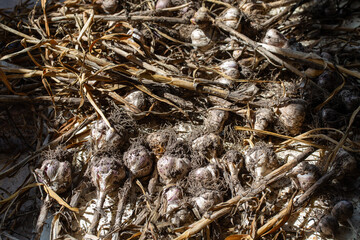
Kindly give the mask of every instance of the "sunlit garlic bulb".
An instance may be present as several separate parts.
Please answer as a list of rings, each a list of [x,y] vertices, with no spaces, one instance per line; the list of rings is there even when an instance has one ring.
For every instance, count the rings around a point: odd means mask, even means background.
[[[224,126],[225,121],[228,119],[229,113],[226,111],[218,109],[211,109],[213,110],[209,110],[206,118],[204,121],[205,128],[209,131],[212,132],[217,132],[217,133],[222,131]]]
[[[70,163],[65,161],[66,162],[61,162],[57,160],[45,160],[42,164],[41,168],[36,169],[35,172],[38,177],[39,182],[44,183],[50,187],[54,192],[59,193],[65,192],[70,185],[72,180],[71,172],[72,174],[72,172]]]
[[[197,152],[209,158],[216,156],[217,154],[221,152],[222,148],[222,143],[221,138],[217,135],[213,133],[209,133],[211,134],[204,135],[196,139],[192,142],[192,148],[194,152]]]
[[[291,103],[279,108],[280,115],[279,119],[282,123],[288,132],[292,135],[296,135],[300,133],[301,131],[302,126],[306,116],[306,107],[304,103],[300,102],[298,103]]]
[[[160,176],[163,182],[168,183],[176,182],[178,180],[183,178],[189,171],[191,167],[190,168],[190,163],[189,159],[185,158],[181,158],[176,156],[166,155],[164,155],[158,160],[157,165],[157,169]]]
[[[345,200],[341,200],[343,201],[339,201],[333,208],[331,212],[332,215],[340,222],[345,222],[352,217],[354,210],[353,204],[349,201]]]
[[[152,169],[153,161],[149,152],[145,147],[140,145],[132,148],[126,152],[125,151],[124,156],[123,158],[125,166],[129,169],[133,176],[137,178],[146,176],[146,175],[150,174]]]
[[[103,10],[107,13],[115,13],[117,9],[118,5],[118,0],[102,0],[101,6]]]
[[[191,36],[192,44],[196,47],[201,48],[205,47],[209,45],[211,41],[211,39],[207,36],[206,35],[204,31],[200,29],[196,29],[192,31]]]
[[[288,41],[285,36],[278,31],[279,30],[273,29],[269,29],[266,33],[266,34],[263,40],[263,43],[277,47],[278,47],[282,48],[287,46],[287,43]]]
[[[313,184],[315,184],[320,177],[320,171],[315,165],[307,163],[308,162],[302,162],[292,170],[293,174],[297,176],[296,177],[295,181],[298,183],[300,188],[304,191],[308,190]]]
[[[136,107],[136,108],[140,110],[144,110],[146,106],[146,101],[145,94],[141,91],[135,91],[127,95],[124,99],[129,103]],[[131,106],[129,107],[125,106],[126,111],[127,110],[130,110]]]
[[[325,236],[329,237],[333,237],[338,230],[339,226],[338,222],[336,218],[330,215],[324,215],[320,220],[316,229],[319,232]]]
[[[157,10],[167,8],[171,6],[171,0],[158,0],[156,3],[155,9]]]
[[[238,24],[240,17],[240,12],[238,8],[233,7],[228,9],[227,9],[222,18],[223,21],[225,25],[232,28],[236,28],[238,25]]]
[[[108,192],[113,190],[117,187],[119,182],[124,179],[126,175],[124,167],[113,157],[108,157],[104,156],[102,157],[97,157],[93,159],[94,163],[91,168],[91,179],[93,183],[100,192]]]
[[[194,170],[189,173],[189,181],[193,181],[199,183],[200,183],[203,185],[214,183],[219,177],[219,172],[216,166],[212,164],[210,164],[207,166],[198,168]]]
[[[109,144],[113,145],[117,145],[123,142],[123,141],[120,136],[113,128],[109,128],[108,126],[103,119],[102,119],[95,121],[91,128],[91,139],[95,148],[96,149],[100,149],[106,145]]]
[[[259,130],[268,130],[268,126],[273,122],[274,114],[272,110],[267,108],[260,108],[256,111],[255,116],[255,118],[254,129]],[[255,133],[257,136],[262,137],[265,135],[261,133]]]
[[[233,78],[239,78],[240,76],[239,66],[237,62],[233,60],[227,60],[223,62],[222,62],[220,66],[221,71],[226,75]]]
[[[164,193],[166,204],[166,219],[170,220],[171,223],[177,226],[181,226],[186,223],[191,222],[191,214],[189,210],[184,206],[184,202],[182,190],[180,187],[176,186],[171,186],[173,187],[168,188]]]
[[[166,131],[158,131],[156,132],[151,133],[146,137],[146,141],[149,146],[152,150],[157,152],[160,151],[164,151],[164,149],[166,146],[168,142],[170,137],[170,133]]]
[[[166,200],[167,206],[166,210],[167,214],[171,214],[175,209],[179,208],[179,205],[183,197],[182,189],[180,187],[176,186],[173,186],[165,190],[164,195]]]
[[[201,28],[202,28],[208,24],[209,19],[208,12],[207,8],[203,7],[200,7],[196,13],[195,13],[193,18],[191,18],[191,22],[194,24],[196,24]]]
[[[247,151],[245,155],[245,164],[246,168],[250,173],[253,177],[254,179],[258,179],[263,177],[265,176],[273,170],[279,165],[274,152],[271,147],[265,144],[260,143]]]
[[[200,214],[203,214],[210,209],[210,208],[223,201],[223,197],[221,193],[219,191],[213,190],[209,190],[202,193],[197,197],[194,197],[193,200]]]

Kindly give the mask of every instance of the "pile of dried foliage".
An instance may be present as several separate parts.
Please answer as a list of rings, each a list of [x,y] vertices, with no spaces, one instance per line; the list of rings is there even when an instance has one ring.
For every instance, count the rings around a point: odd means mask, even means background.
[[[2,189],[0,204],[2,237],[9,239],[40,238],[46,221],[51,226],[50,239],[59,239],[304,239],[315,231],[325,237],[339,236],[339,225],[355,229],[351,221],[353,203],[346,193],[359,191],[355,184],[359,176],[360,118],[359,25],[360,3],[350,0],[277,1],[227,0],[192,1],[188,0],[72,0],[58,1],[42,0],[36,4],[26,1],[11,11],[0,10],[0,140]],[[303,211],[316,203],[322,204],[322,211],[312,211],[300,225],[295,223]],[[4,185],[21,173],[25,174],[10,192]]]

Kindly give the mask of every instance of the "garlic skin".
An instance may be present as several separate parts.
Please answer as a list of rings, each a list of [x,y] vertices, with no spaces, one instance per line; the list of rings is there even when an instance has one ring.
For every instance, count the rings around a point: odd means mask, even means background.
[[[118,0],[102,0],[101,2],[101,6],[104,11],[104,12],[109,13],[115,13],[118,7]]]
[[[164,147],[165,148],[170,138],[170,133],[166,131],[159,131],[151,133],[146,137],[146,141],[149,146],[153,151],[157,151],[157,150],[161,151]]]
[[[282,48],[286,48],[288,44],[287,45],[288,41],[285,36],[275,29],[269,29],[266,33],[266,34],[263,40],[263,43],[277,47]]]
[[[274,118],[274,114],[272,110],[267,108],[261,108],[257,110],[255,114],[255,118],[254,129],[259,130],[267,130],[270,123],[272,123]],[[261,133],[254,133],[259,137],[264,137],[265,135]]]
[[[317,226],[316,230],[325,236],[330,237],[334,237],[335,233],[338,231],[339,225],[337,220],[334,216],[328,215],[324,215],[320,220]]]
[[[202,49],[210,45],[211,39],[208,37],[206,35],[204,31],[200,29],[196,29],[192,31],[191,36],[192,43],[194,46],[194,47]]]
[[[192,217],[190,212],[185,206],[184,208],[183,190],[178,186],[173,186],[169,188],[164,192],[164,193],[166,204],[166,219],[170,220],[171,223],[176,226],[181,226],[187,223],[191,222]]]
[[[238,25],[238,24],[240,17],[240,12],[238,8],[233,7],[228,9],[227,9],[224,14],[222,18],[222,20],[226,26],[230,27],[235,29]]]
[[[71,177],[72,172],[71,165],[69,162],[65,161],[66,162],[61,162],[57,160],[45,160],[42,164],[41,168],[35,169],[35,173],[37,176],[39,181],[49,186],[54,192],[58,193],[62,193],[66,191],[70,185],[72,181],[72,175]]]
[[[153,162],[150,153],[144,146],[140,145],[132,148],[126,152],[124,153],[123,160],[125,165],[130,171],[132,175],[136,178],[144,177],[145,176],[151,173]]]
[[[222,149],[222,145],[221,138],[217,135],[213,133],[211,133],[200,137],[196,139],[192,142],[192,148],[194,152],[197,152],[209,158],[214,157],[215,157],[220,153]]]
[[[286,130],[292,135],[296,135],[300,133],[301,131],[302,126],[306,116],[306,109],[305,104],[301,103],[291,103],[287,105],[279,108],[280,115],[279,119],[281,123],[285,126]]]
[[[194,197],[192,201],[193,201],[198,210],[201,215],[203,214],[210,209],[210,208],[223,201],[223,197],[221,193],[218,191],[211,190],[201,193],[198,197]]]
[[[237,62],[233,60],[227,60],[223,62],[222,62],[220,66],[221,71],[226,75],[232,78],[239,78],[240,76],[239,66]]]
[[[228,119],[229,113],[226,111],[217,109],[213,109],[208,111],[206,119],[204,121],[204,125],[206,130],[210,132],[215,132],[217,133],[222,131],[224,126],[225,121]]]
[[[91,178],[92,182],[97,189],[101,192],[106,193],[115,189],[120,181],[124,179],[126,175],[125,169],[123,167],[115,158],[111,157],[104,156],[102,157],[95,157],[93,160],[94,163],[91,168]]]
[[[113,128],[109,128],[108,126],[103,119],[102,119],[95,121],[91,128],[91,140],[96,150],[103,148],[104,146],[108,144],[113,145],[119,145],[123,143],[123,139],[120,136]]]
[[[189,173],[189,181],[199,183],[203,185],[203,186],[209,184],[214,183],[219,177],[219,172],[216,166],[212,164],[210,164],[207,166],[198,168],[194,170]]]
[[[279,164],[277,160],[274,152],[271,147],[265,144],[261,143],[256,145],[252,148],[247,151],[245,155],[245,165],[246,169],[250,172],[254,179],[259,179],[265,176],[277,167],[278,167]]]
[[[145,94],[141,91],[135,91],[129,94],[124,98],[127,102],[131,104],[140,110],[144,110],[146,106],[146,101]],[[126,105],[124,108],[129,111],[131,111]]]
[[[158,160],[157,165],[157,169],[162,181],[167,184],[176,182],[177,181],[185,176],[189,171],[191,167],[190,162],[190,160],[186,158],[182,158],[174,156],[168,155],[164,155]]]
[[[157,10],[166,8],[171,7],[171,1],[169,0],[158,0],[156,3],[155,9]]]
[[[331,212],[332,215],[340,222],[345,222],[352,217],[354,210],[353,204],[349,201],[345,200],[341,200],[343,201],[339,201],[333,208]]]

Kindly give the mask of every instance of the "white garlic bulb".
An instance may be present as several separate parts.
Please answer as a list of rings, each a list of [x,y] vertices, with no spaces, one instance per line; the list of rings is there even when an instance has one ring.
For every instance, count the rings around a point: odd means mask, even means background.
[[[205,128],[209,131],[212,132],[221,132],[223,129],[224,124],[227,119],[228,119],[229,113],[226,111],[218,109],[211,109],[213,110],[209,110],[206,118],[204,121]]]
[[[283,48],[287,47],[288,39],[287,41],[286,37],[277,30],[275,29],[269,29],[266,33],[266,34],[263,40],[263,43],[277,47]]]
[[[131,104],[140,110],[144,110],[146,106],[146,101],[145,94],[141,91],[135,91],[129,94],[124,98],[127,102]],[[127,110],[130,110],[127,106],[123,107]]]
[[[233,7],[228,9],[227,9],[222,18],[223,21],[225,25],[232,28],[236,28],[238,24],[238,22],[240,18],[240,12],[238,8]]]
[[[291,103],[286,105],[286,106],[279,108],[280,115],[279,119],[281,122],[291,135],[296,135],[300,133],[301,131],[302,126],[306,116],[306,108],[304,103],[298,102],[300,103]]]
[[[94,145],[95,149],[100,149],[107,145],[107,144],[112,145],[120,145],[124,141],[122,137],[112,128],[109,128],[108,126],[103,119],[102,119],[95,121],[91,128],[91,139]]]
[[[205,184],[210,183],[214,183],[219,177],[219,172],[216,166],[212,164],[209,165],[204,167],[197,168],[189,173],[189,177],[190,181],[196,181],[194,182]]]
[[[261,108],[257,110],[255,114],[255,118],[254,129],[259,130],[267,130],[267,129],[269,125],[273,120],[273,116],[274,114],[272,110],[267,108]],[[265,135],[261,133],[255,133],[257,136],[262,137]]]
[[[222,147],[221,138],[217,135],[213,133],[211,133],[200,137],[196,139],[192,142],[192,148],[194,152],[197,152],[205,156],[210,158],[215,156],[221,151]]]
[[[232,60],[227,60],[223,62],[220,66],[221,71],[226,75],[233,78],[239,78],[240,76],[240,72],[238,68],[239,67],[237,62],[231,59]]]
[[[200,48],[208,46],[210,44],[211,40],[209,37],[207,37],[204,31],[200,29],[196,29],[192,31],[191,36],[192,43],[195,47],[199,47]]]
[[[155,9],[157,10],[167,8],[171,6],[171,1],[169,0],[158,0],[156,3]]]

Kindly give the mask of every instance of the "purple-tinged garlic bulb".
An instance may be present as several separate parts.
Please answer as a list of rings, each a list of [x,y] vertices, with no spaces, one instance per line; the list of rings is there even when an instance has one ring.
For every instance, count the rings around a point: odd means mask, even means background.
[[[129,103],[136,107],[136,108],[140,110],[144,110],[146,106],[146,99],[144,93],[141,91],[135,91],[127,95],[124,99],[125,100]],[[127,110],[129,110],[132,108],[130,107],[125,106],[126,111]]]
[[[124,142],[123,141],[123,140],[119,134],[113,128],[109,128],[108,126],[103,119],[102,119],[95,121],[91,128],[91,139],[94,146],[97,150],[102,148],[108,144],[111,145],[119,145]]]
[[[157,0],[155,8],[157,10],[171,7],[172,3],[171,5],[171,0]]]
[[[279,108],[280,115],[279,118],[280,121],[291,135],[296,135],[300,133],[301,131],[302,126],[306,116],[306,107],[304,103],[299,101],[298,103],[291,103]]]
[[[204,120],[204,124],[207,131],[211,132],[215,132],[217,133],[222,131],[224,126],[225,121],[228,119],[229,113],[226,111],[218,109],[213,109],[208,111],[206,119]]]
[[[245,165],[247,170],[248,170],[255,180],[261,178],[265,176],[277,167],[279,166],[276,156],[274,152],[271,147],[265,144],[261,143],[256,145],[252,148],[247,151],[245,155]]]
[[[168,184],[169,183],[173,183],[184,177],[189,171],[191,167],[189,159],[170,155],[164,155],[158,160],[157,165],[157,169],[162,181]]]
[[[323,235],[329,237],[334,237],[335,233],[338,231],[339,225],[337,220],[334,216],[328,215],[324,215],[320,220],[317,226],[316,230]]]
[[[54,192],[58,193],[62,193],[66,191],[70,185],[72,181],[72,175],[71,177],[72,172],[71,165],[69,162],[65,161],[66,162],[61,162],[57,160],[45,160],[42,164],[41,168],[36,169],[35,172],[38,177],[39,182],[43,183],[50,187]]]
[[[209,158],[214,157],[220,153],[222,149],[222,143],[221,138],[217,135],[213,133],[209,133],[211,134],[204,135],[196,139],[192,142],[192,147],[193,151],[201,154]]]
[[[352,217],[354,210],[353,204],[350,201],[344,200],[340,201],[333,207],[331,213],[339,222],[345,222],[349,220]]]
[[[136,178],[144,177],[145,176],[151,173],[153,162],[150,152],[143,146],[140,145],[133,148],[132,148],[126,152],[124,154],[123,160],[125,165],[130,171],[132,175]]]
[[[213,164],[209,164],[208,166],[198,168],[194,170],[189,173],[189,181],[191,182],[200,183],[202,186],[214,183],[218,180],[219,176],[219,172],[217,167],[214,165]]]
[[[296,176],[295,182],[297,183],[301,190],[305,191],[309,189],[313,184],[315,184],[320,177],[320,170],[315,165],[307,163],[308,162],[302,162],[292,170],[292,174]]]
[[[184,202],[182,190],[180,187],[176,186],[172,186],[165,191],[164,194],[166,202],[166,219],[169,219],[171,223],[177,226],[180,226],[188,222],[191,218],[191,214],[189,210],[184,206]]]
[[[211,39],[207,36],[203,30],[199,29],[196,29],[192,31],[191,36],[192,43],[194,47],[202,49],[203,47],[204,49],[210,45],[211,41]]]
[[[221,193],[221,192],[214,190],[209,190],[200,194],[199,196],[195,197],[192,199],[200,214],[203,214],[211,208],[217,204],[222,202],[223,201],[223,197]]]
[[[266,34],[263,40],[263,43],[277,47],[282,48],[286,48],[288,44],[287,45],[288,41],[287,38],[277,30],[275,29],[269,29],[266,33]]]
[[[267,130],[269,125],[270,124],[272,123],[274,118],[274,114],[272,110],[267,108],[261,108],[257,110],[255,114],[255,118],[254,129],[259,130]],[[261,133],[255,133],[256,136],[262,137],[265,135]]]
[[[238,24],[240,17],[240,12],[238,8],[233,7],[228,9],[227,9],[224,14],[222,18],[222,20],[226,26],[230,27],[235,29],[238,25]]]

